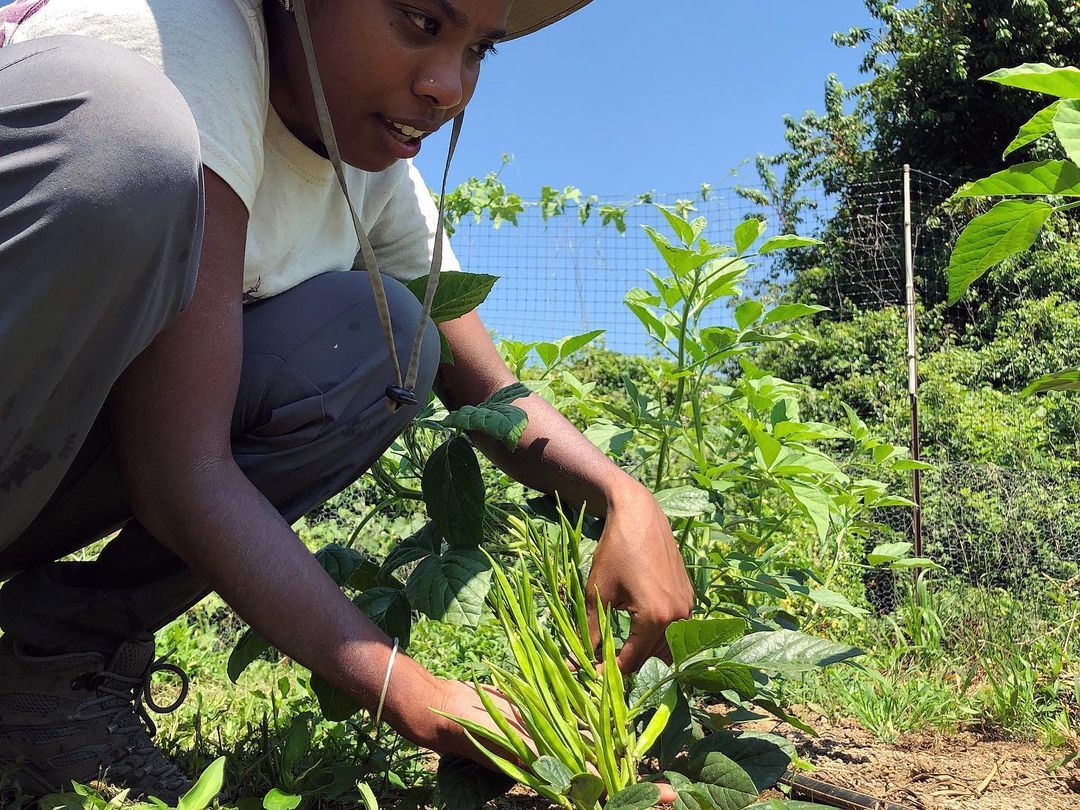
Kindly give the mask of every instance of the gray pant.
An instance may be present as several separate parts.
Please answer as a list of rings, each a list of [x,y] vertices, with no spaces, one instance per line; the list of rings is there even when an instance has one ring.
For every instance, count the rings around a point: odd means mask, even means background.
[[[202,184],[198,137],[189,110],[176,89],[156,68],[124,49],[84,37],[51,37],[0,48],[0,578],[15,576],[0,589],[0,625],[6,634],[44,652],[111,651],[119,640],[163,625],[203,597],[207,588],[133,519],[113,457],[104,413],[110,389],[127,365],[184,309],[194,287],[202,228]],[[366,274],[331,271],[245,309],[243,370],[232,425],[233,453],[242,470],[290,522],[347,487],[373,463],[417,412],[415,408],[390,413],[383,392],[393,379]],[[402,284],[386,279],[398,346],[406,352],[420,315],[420,304]],[[429,322],[417,391],[430,389],[438,362],[438,336]],[[91,564],[54,562],[123,526],[121,532]]]

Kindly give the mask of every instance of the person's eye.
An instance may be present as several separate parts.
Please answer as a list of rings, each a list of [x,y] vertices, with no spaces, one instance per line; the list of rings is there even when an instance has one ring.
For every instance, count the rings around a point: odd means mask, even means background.
[[[416,11],[406,10],[402,13],[418,28],[432,35],[438,34],[439,29],[439,21],[427,15]]]
[[[481,62],[488,57],[496,55],[498,52],[494,44],[490,42],[485,42],[474,46],[473,51]]]

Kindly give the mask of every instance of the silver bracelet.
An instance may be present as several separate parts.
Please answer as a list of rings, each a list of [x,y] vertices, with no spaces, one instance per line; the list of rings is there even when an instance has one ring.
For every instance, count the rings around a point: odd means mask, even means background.
[[[391,654],[389,658],[379,700],[374,724],[376,734],[380,725],[386,694],[399,647],[399,640],[395,637]]]

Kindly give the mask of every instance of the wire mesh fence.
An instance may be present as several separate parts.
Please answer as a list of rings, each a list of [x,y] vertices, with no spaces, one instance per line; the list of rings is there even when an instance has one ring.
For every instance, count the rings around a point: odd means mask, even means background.
[[[621,303],[628,289],[648,285],[647,271],[662,261],[641,226],[667,230],[661,213],[645,202],[600,199],[593,204],[623,210],[619,227],[594,215],[583,225],[576,210],[546,218],[539,203],[527,203],[517,222],[494,230],[489,222],[462,221],[452,241],[465,269],[497,275],[503,279],[480,311],[487,325],[499,335],[519,340],[546,340],[603,328],[607,348],[630,354],[647,354],[651,349],[638,321]],[[651,194],[651,202],[684,208],[708,219],[707,239],[729,244],[734,227],[749,217],[765,218],[772,234],[793,230],[823,239],[821,250],[763,262],[753,269],[747,283],[755,294],[773,298],[787,291],[800,273],[814,273],[814,291],[839,319],[856,317],[861,311],[905,307],[905,198],[903,169],[868,175],[835,198],[816,188],[798,190],[798,198],[783,193],[763,175],[760,186],[728,184],[685,194]],[[1080,496],[1080,485],[1067,475],[981,464],[942,463],[925,473],[923,513],[926,530],[924,551],[947,569],[940,582],[1033,595],[1077,578],[1080,562],[1080,517],[1072,507]],[[962,178],[934,176],[912,168],[909,177],[909,206],[917,302],[939,302],[946,298],[948,252],[970,214],[955,214],[946,202]],[[880,612],[889,612],[897,605],[897,576],[871,572],[864,583],[867,599]],[[912,537],[912,511],[894,508],[879,515],[883,533],[869,542]],[[907,336],[900,316],[890,337],[903,358]],[[716,325],[730,325],[731,311],[714,313]],[[906,396],[900,382],[894,397]]]

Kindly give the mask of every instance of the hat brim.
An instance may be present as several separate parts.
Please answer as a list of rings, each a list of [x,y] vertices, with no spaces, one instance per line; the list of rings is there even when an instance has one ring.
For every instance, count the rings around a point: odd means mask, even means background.
[[[516,0],[508,18],[507,34],[503,41],[514,39],[533,33],[558,21],[587,5],[592,0]]]

